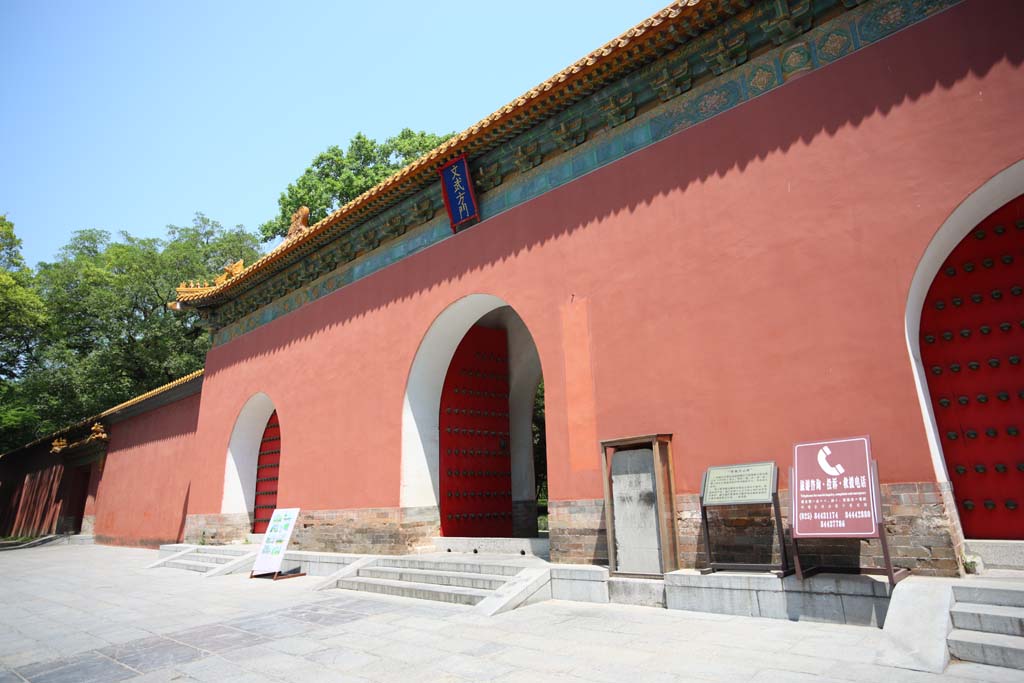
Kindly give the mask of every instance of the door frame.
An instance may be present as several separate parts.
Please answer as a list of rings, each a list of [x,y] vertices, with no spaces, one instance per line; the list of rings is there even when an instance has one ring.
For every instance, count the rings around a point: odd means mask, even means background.
[[[627,446],[646,446],[652,448],[656,490],[658,501],[657,507],[662,575],[679,568],[674,487],[674,468],[671,451],[672,433],[655,434],[600,441],[601,468],[605,502],[605,521],[610,572],[614,575],[651,577],[657,574],[633,574],[618,572],[615,545],[611,468],[616,451]]]

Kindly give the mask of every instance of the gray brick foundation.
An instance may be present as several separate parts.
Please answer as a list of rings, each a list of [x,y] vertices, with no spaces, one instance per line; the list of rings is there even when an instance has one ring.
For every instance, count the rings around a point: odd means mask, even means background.
[[[885,484],[881,487],[883,513],[890,550],[895,565],[912,569],[915,574],[931,576],[956,576],[960,573],[959,560],[962,541],[957,526],[947,513],[947,494],[936,482]],[[778,562],[779,555],[770,506],[718,507],[709,509],[709,523],[714,553],[716,561],[753,563]],[[855,539],[810,539],[801,543],[801,556],[804,566],[819,564],[843,567],[882,567],[885,560],[878,540],[863,541]],[[700,526],[699,498],[695,493],[676,496],[677,526],[681,565],[688,568],[705,566],[707,557]],[[788,530],[790,506],[789,491],[781,490],[780,497],[787,547],[791,557],[793,549]]]
[[[83,535],[93,535],[95,528],[95,515],[86,515],[83,516],[80,533]]]
[[[412,508],[375,508],[344,510],[304,510],[300,512],[299,521],[293,534],[290,548],[296,550],[360,553],[393,554],[407,554],[416,546],[430,544],[435,536],[439,535],[439,518],[437,508],[433,506]]]
[[[195,514],[187,516],[184,532],[184,542],[199,544],[222,544],[244,542],[251,531],[253,520],[251,513],[209,514]]]
[[[592,564],[608,564],[607,537],[605,527],[604,502],[602,498],[592,500],[560,501],[549,501],[549,530],[551,561],[559,563]]]

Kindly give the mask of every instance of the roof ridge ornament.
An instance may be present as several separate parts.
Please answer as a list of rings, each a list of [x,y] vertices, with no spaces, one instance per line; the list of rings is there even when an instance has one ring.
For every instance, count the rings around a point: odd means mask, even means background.
[[[290,226],[287,234],[285,240],[288,241],[300,235],[310,228],[309,224],[310,210],[307,206],[300,206],[292,216]]]

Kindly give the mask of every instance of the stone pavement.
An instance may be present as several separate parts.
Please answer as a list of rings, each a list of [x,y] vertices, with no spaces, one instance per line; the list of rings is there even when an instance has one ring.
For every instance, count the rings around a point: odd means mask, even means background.
[[[116,681],[211,681],[233,683],[272,681],[530,681],[629,681],[857,682],[1024,681],[1024,673],[957,662],[942,676],[868,665],[881,632],[872,628],[745,618],[627,606],[551,601],[490,618],[475,616],[464,607],[336,590],[316,592],[309,589],[321,579],[306,577],[274,582],[237,575],[207,579],[195,573],[170,569],[143,569],[158,558],[154,550],[59,545],[0,553],[0,682],[81,683]]]

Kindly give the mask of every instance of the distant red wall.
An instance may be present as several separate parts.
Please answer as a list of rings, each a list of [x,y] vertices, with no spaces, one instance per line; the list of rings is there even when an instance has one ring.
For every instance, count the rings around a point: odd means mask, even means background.
[[[16,460],[12,458],[0,466],[0,492],[4,492],[0,500],[4,506],[0,513],[0,536],[37,536],[55,533],[63,506],[61,494],[61,482],[65,473],[61,457],[50,454],[48,445],[41,445],[27,452],[22,452]]]
[[[66,456],[49,453],[50,443],[42,443],[30,449],[5,458],[0,464],[0,536],[38,536],[56,533],[79,532],[87,504],[88,486],[93,467],[89,464],[69,466]]]
[[[240,409],[252,394],[263,391],[274,401],[289,444],[282,460],[279,505],[318,509],[396,506],[399,502],[402,403],[406,377],[420,341],[437,314],[468,293],[492,293],[510,302],[528,326],[540,351],[546,385],[550,494],[556,500],[602,497],[596,441],[644,433],[672,432],[678,492],[694,492],[707,465],[774,458],[785,467],[795,441],[870,433],[884,482],[935,480],[903,330],[908,288],[925,246],[958,203],[998,172],[1024,157],[1021,5],[1013,0],[974,0],[493,219],[210,352],[193,461],[185,439],[129,449],[119,428],[100,490],[98,526],[135,540],[171,534],[177,522],[169,498],[179,498],[189,479],[177,462],[193,462],[190,512],[220,512],[226,445]],[[107,518],[103,500],[161,500],[161,521],[138,519],[139,513]]]
[[[112,425],[108,451],[90,509],[95,515],[95,538],[100,543],[151,547],[180,540],[193,479],[203,474],[195,458],[196,448],[195,435],[200,399],[198,394]]]

